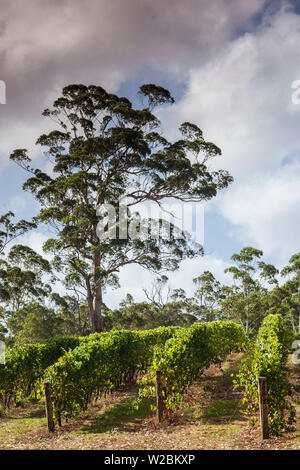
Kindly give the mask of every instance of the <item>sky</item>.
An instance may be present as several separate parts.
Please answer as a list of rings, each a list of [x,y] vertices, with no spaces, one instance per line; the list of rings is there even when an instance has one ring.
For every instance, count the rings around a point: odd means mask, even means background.
[[[35,142],[38,136],[53,128],[40,114],[60,93],[62,87],[70,83],[97,84],[112,92],[125,96],[134,101],[138,87],[144,83],[155,83],[169,89],[177,102],[158,111],[165,134],[170,138],[176,138],[180,123],[186,121],[195,122],[203,131],[205,139],[218,145],[223,152],[216,162],[216,167],[229,170],[235,182],[204,206],[204,257],[184,261],[177,272],[169,274],[171,288],[182,287],[191,295],[193,289],[192,279],[208,269],[222,282],[231,283],[230,275],[223,272],[231,264],[230,256],[245,246],[253,246],[264,251],[264,259],[280,268],[287,264],[291,255],[299,251],[300,209],[300,104],[294,101],[292,83],[300,79],[300,1],[184,0],[32,0],[17,0],[0,0],[0,79],[6,84],[6,104],[0,104],[0,213],[13,209],[17,217],[28,218],[37,213],[38,207],[32,197],[21,190],[26,174],[8,160],[14,148],[27,148],[37,166],[46,168],[46,162]],[[128,291],[138,300],[144,300],[143,288],[151,284],[153,277],[141,268],[130,266],[120,273],[121,288],[105,295],[106,304],[114,308]],[[48,235],[44,228],[26,235],[21,241],[40,251]]]

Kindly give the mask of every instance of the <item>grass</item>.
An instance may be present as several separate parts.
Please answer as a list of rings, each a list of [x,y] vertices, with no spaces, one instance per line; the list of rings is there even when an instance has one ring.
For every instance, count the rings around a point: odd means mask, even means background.
[[[234,417],[241,413],[240,412],[240,402],[237,400],[218,399],[210,403],[205,409],[203,415],[204,418],[212,418],[229,417],[227,416]]]
[[[154,403],[153,400],[146,399],[141,402],[138,408],[136,402],[136,397],[127,396],[127,397],[119,399],[117,402],[112,404],[104,411],[99,413],[86,424],[80,427],[76,432],[79,433],[101,433],[123,431],[134,431],[136,426],[141,420],[146,418],[151,412],[151,407]]]
[[[212,423],[215,425],[224,423],[224,419],[228,422],[233,421],[233,422],[237,419],[243,419],[241,415],[241,411],[240,404],[239,400],[222,399],[218,399],[213,401],[206,405],[200,404],[194,406],[190,408],[186,415],[195,419],[200,419],[204,423]]]
[[[5,443],[11,439],[17,439],[25,434],[30,433],[32,430],[46,425],[46,421],[45,416],[44,407],[40,405],[34,407],[30,404],[24,409],[16,411],[17,410],[10,410],[4,417],[0,422],[0,448],[2,448],[3,441]]]

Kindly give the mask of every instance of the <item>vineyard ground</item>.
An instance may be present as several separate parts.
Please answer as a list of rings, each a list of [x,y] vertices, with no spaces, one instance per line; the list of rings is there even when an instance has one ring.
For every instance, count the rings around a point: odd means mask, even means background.
[[[121,391],[117,391],[91,406],[86,413],[68,423],[63,422],[63,427],[52,434],[47,433],[43,404],[35,403],[25,403],[23,408],[12,408],[0,421],[0,449],[109,449],[180,449],[272,449],[276,450],[293,449],[300,449],[300,407],[298,406],[298,421],[295,431],[261,442],[258,426],[251,428],[247,420],[240,411],[241,394],[233,389],[232,375],[237,371],[241,356],[233,353],[220,368],[214,366],[209,368],[202,379],[191,387],[186,397],[186,402],[189,406],[178,410],[168,421],[159,427],[155,423],[150,400],[144,400],[141,407],[136,410],[135,403],[137,387],[132,385]],[[291,380],[300,384],[300,368],[289,364],[292,372]]]

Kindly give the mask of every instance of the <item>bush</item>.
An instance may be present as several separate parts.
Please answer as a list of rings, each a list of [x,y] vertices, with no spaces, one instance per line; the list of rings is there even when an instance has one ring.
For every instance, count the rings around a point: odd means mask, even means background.
[[[288,380],[288,372],[286,366],[287,359],[292,338],[290,333],[285,327],[281,315],[270,314],[265,318],[259,330],[254,349],[249,356],[244,362],[235,382],[236,387],[242,387],[244,395],[243,403],[246,407],[244,412],[251,417],[250,425],[256,423],[259,407],[257,377],[262,376],[266,377],[267,381],[268,397],[268,413],[269,425],[271,434],[278,435],[283,430],[289,429],[295,418],[295,409],[288,398],[292,395],[292,386]]]
[[[148,367],[153,357],[153,346],[163,344],[181,329],[177,327],[161,327],[151,330],[143,331],[121,330],[100,334],[96,333],[84,338],[79,346],[63,356],[44,373],[51,383],[53,400],[57,410],[62,411],[69,416],[74,416],[81,410],[85,410],[93,393],[96,398],[102,393],[124,383],[128,377],[132,376],[134,371],[141,370]]]
[[[5,365],[1,364],[0,371],[0,395],[10,396],[15,395],[20,399],[30,395],[39,381],[44,375],[45,369],[55,362],[67,351],[74,348],[80,344],[80,338],[65,336],[57,336],[49,340],[44,344],[29,344],[22,346],[15,346],[7,351],[6,356]]]
[[[141,382],[140,396],[152,396],[155,392],[155,370],[161,370],[164,383],[164,396],[166,408],[173,408],[183,401],[185,393],[190,385],[210,364],[222,362],[230,352],[238,351],[247,347],[249,341],[242,327],[233,321],[215,321],[204,323],[195,323],[192,327],[180,330],[177,335],[167,341],[163,346],[155,348],[153,361],[148,375]]]

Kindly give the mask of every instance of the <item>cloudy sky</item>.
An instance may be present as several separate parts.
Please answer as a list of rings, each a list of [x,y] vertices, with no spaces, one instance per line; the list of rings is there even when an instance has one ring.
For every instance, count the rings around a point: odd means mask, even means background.
[[[223,282],[231,280],[223,272],[230,262],[230,255],[247,244],[262,249],[266,260],[282,268],[292,254],[299,251],[300,215],[300,105],[292,102],[293,82],[300,79],[300,1],[224,0],[28,0],[0,0],[1,11],[0,28],[0,78],[6,85],[6,104],[0,104],[0,213],[11,209],[20,217],[29,217],[37,212],[37,207],[31,196],[23,193],[20,188],[27,175],[9,162],[9,155],[14,148],[28,148],[39,166],[43,163],[39,148],[34,146],[37,137],[49,128],[49,123],[39,115],[59,94],[62,87],[70,83],[98,84],[110,91],[134,98],[137,88],[144,83],[156,83],[168,88],[176,99],[176,104],[161,110],[159,116],[166,134],[175,138],[178,125],[184,121],[196,122],[203,131],[206,139],[215,142],[223,151],[217,165],[230,171],[236,182],[205,206],[205,227],[204,247],[206,254],[203,258],[184,262],[178,272],[170,275],[171,286],[185,288],[191,293],[191,279],[208,268]],[[121,273],[122,289],[106,295],[107,304],[114,307],[128,291],[138,300],[143,298],[141,288],[152,282],[149,274],[132,266]],[[39,251],[47,236],[45,230],[26,235],[24,241]]]

